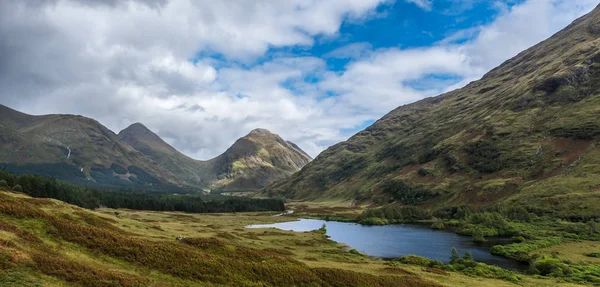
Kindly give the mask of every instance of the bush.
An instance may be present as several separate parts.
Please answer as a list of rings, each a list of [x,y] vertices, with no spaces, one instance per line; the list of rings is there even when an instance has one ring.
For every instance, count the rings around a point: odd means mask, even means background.
[[[458,252],[456,249],[457,248],[452,248],[450,260],[451,265],[453,263],[454,263],[460,259]]]
[[[431,226],[431,228],[437,230],[441,230],[445,228],[444,224],[441,222],[434,222]]]
[[[10,187],[9,186],[6,180],[0,180],[0,187],[6,188]]]
[[[512,239],[513,242],[520,243],[524,242],[526,239],[522,236],[513,236]]]
[[[23,187],[19,184],[15,184],[17,185],[13,186],[12,190],[18,192],[23,192]]]
[[[465,149],[467,153],[468,157],[468,164],[474,169],[480,172],[485,173],[493,173],[502,170],[504,167],[504,163],[501,159],[502,152],[496,145],[496,144],[490,141],[478,141],[468,145]]]
[[[419,220],[431,219],[431,215],[424,209],[412,206],[386,206],[379,208],[374,208],[365,210],[357,219],[359,222],[366,219],[371,218],[377,218],[384,219],[383,221],[388,223],[392,223],[413,222]]]
[[[561,277],[570,275],[573,271],[568,265],[556,258],[546,257],[537,260],[532,264],[531,268],[532,273],[547,276]]]
[[[422,203],[431,199],[439,195],[439,193],[432,191],[421,185],[412,184],[404,181],[405,180],[386,180],[382,185],[382,191],[387,194],[391,195],[394,199],[408,205],[414,205]]]
[[[473,261],[473,259],[472,254],[468,251],[466,251],[464,257],[463,255],[463,260],[472,261]]]
[[[359,224],[366,225],[385,225],[386,223],[383,219],[375,217],[368,217],[370,218],[366,218],[359,221]]]
[[[486,242],[486,240],[482,232],[480,231],[476,231],[473,235],[473,242],[478,243],[482,243]]]

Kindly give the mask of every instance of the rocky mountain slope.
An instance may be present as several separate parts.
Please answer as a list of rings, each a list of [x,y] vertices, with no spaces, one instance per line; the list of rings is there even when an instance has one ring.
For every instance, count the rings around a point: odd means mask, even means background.
[[[194,188],[215,188],[227,190],[254,190],[286,177],[297,171],[312,159],[292,143],[287,142],[266,130],[258,129],[236,141],[234,145],[221,155],[208,161],[198,161],[186,156],[165,142],[158,136],[141,124],[136,123],[122,131],[117,135],[93,119],[72,115],[54,115],[34,116],[22,113],[0,105],[0,167],[16,173],[26,173],[47,175],[86,186],[123,188],[152,187],[158,190],[169,191],[175,187]]]
[[[168,171],[123,141],[114,133],[93,119],[72,115],[54,115],[34,116],[25,114],[0,105],[0,162],[3,168],[16,172],[49,175],[76,183],[94,186],[123,187],[167,184],[181,185],[184,183]]]
[[[255,187],[264,187],[268,184],[285,178],[298,171],[304,166],[311,161],[310,157],[293,143],[287,142],[277,135],[270,132],[264,129],[255,129],[246,136],[239,139],[227,150],[222,154],[215,158],[208,161],[202,164],[213,172],[209,176],[216,176],[215,186],[220,186],[226,189],[251,189]]]
[[[157,135],[140,123],[136,123],[119,132],[118,136],[125,142],[148,157],[161,166],[174,174],[188,185],[199,187],[205,187],[209,185],[209,182],[203,182],[200,172],[201,167],[199,162],[186,156],[165,142]]]
[[[600,6],[593,11],[546,40],[523,52],[486,74],[483,78],[457,90],[397,108],[348,140],[330,147],[298,173],[265,189],[266,195],[308,200],[357,200],[362,202],[415,204],[435,207],[469,205],[474,206],[485,206],[496,203],[518,205],[567,217],[582,217],[600,214],[600,86]]]
[[[174,174],[179,178],[192,185],[227,190],[250,190],[264,187],[268,184],[286,177],[299,170],[312,159],[294,144],[284,141],[281,137],[263,129],[257,129],[251,132],[246,136],[239,139],[226,151],[217,157],[207,161],[201,161],[190,158],[179,152],[165,142],[159,137],[141,124],[137,123],[120,132],[119,136],[126,142]]]

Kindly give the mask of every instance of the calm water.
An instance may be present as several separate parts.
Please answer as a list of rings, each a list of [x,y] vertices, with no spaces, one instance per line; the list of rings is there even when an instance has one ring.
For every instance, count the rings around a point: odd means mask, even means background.
[[[372,256],[386,258],[394,258],[412,254],[448,262],[453,246],[457,249],[461,256],[468,250],[472,253],[474,260],[498,266],[512,270],[523,270],[528,266],[517,261],[490,254],[489,251],[492,245],[507,243],[509,241],[500,239],[490,241],[484,245],[475,244],[470,236],[463,236],[447,231],[433,230],[426,226],[407,224],[376,226],[366,226],[358,224],[310,219],[301,219],[297,221],[247,226],[251,228],[274,228],[301,232],[316,230],[326,223],[327,233],[331,240],[345,244],[365,254]]]

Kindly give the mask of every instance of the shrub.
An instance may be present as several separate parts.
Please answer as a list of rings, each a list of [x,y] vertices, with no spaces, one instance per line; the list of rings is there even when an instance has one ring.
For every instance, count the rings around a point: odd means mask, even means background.
[[[513,242],[520,243],[524,242],[526,239],[522,236],[513,236],[512,239]]]
[[[434,222],[431,226],[432,229],[441,230],[445,228],[444,224],[441,222]]]
[[[543,257],[535,261],[534,262],[531,267],[532,269],[532,273],[541,275],[548,276],[560,277],[569,275],[573,272],[571,268],[566,264],[560,260],[556,258],[547,257]]]
[[[6,188],[10,187],[9,186],[6,180],[0,180],[0,187]]]
[[[390,205],[379,208],[374,208],[365,210],[357,219],[359,221],[373,217],[383,219],[389,223],[413,222],[418,220],[422,220],[431,218],[431,215],[425,210],[421,208],[412,206],[394,206]]]
[[[472,261],[473,261],[473,259],[472,254],[468,251],[466,251],[464,257],[463,255],[463,260]]]
[[[413,205],[422,203],[431,199],[439,195],[439,193],[432,191],[421,185],[412,184],[404,181],[405,180],[386,180],[382,185],[382,191],[387,194],[391,195],[394,199],[408,205]]]
[[[451,264],[454,263],[460,259],[458,252],[456,249],[457,248],[453,248],[451,252],[450,262]]]
[[[467,153],[468,157],[468,164],[474,169],[480,172],[485,173],[493,173],[503,169],[504,167],[504,163],[501,159],[501,151],[496,145],[496,144],[490,141],[478,141],[468,145],[465,149]]]
[[[368,217],[370,218],[366,218],[359,221],[359,224],[366,225],[385,225],[386,223],[383,219],[376,217]]]
[[[486,242],[486,240],[482,232],[478,230],[473,234],[473,242],[478,243],[482,243]]]
[[[12,190],[18,192],[23,192],[23,187],[19,184],[15,184],[17,185],[13,186]]]

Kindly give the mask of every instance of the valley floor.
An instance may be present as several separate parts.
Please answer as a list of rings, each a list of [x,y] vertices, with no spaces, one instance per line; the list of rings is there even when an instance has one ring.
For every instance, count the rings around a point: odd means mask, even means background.
[[[460,273],[383,260],[347,251],[347,247],[328,240],[321,231],[295,232],[270,229],[246,229],[246,225],[270,223],[293,220],[307,211],[333,211],[353,213],[360,212],[360,208],[347,208],[296,203],[292,207],[299,210],[298,214],[283,216],[272,216],[276,213],[200,214],[102,209],[91,211],[53,200],[33,199],[23,195],[0,191],[0,286],[7,286],[194,286],[434,286],[580,286],[575,284],[558,282],[554,279],[521,275],[521,280],[516,284],[507,281],[468,276]],[[598,264],[598,258],[580,257],[576,254],[587,252],[590,243],[583,243],[552,247],[544,251],[550,254],[564,247],[572,251],[573,260],[592,260]]]

